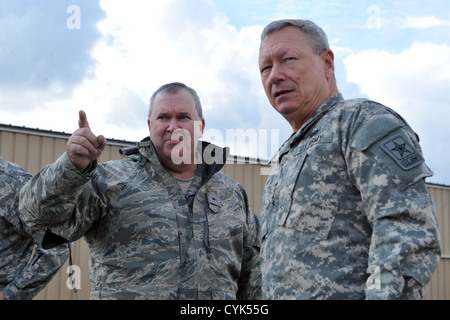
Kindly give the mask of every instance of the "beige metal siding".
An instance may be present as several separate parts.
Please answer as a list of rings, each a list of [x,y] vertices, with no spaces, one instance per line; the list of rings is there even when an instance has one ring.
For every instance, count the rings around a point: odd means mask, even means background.
[[[435,202],[438,216],[441,240],[442,248],[442,257],[427,293],[424,299],[431,300],[450,300],[450,187],[438,186],[429,185],[428,189]]]
[[[44,166],[53,162],[64,152],[67,139],[69,135],[29,129],[25,130],[20,128],[0,125],[0,155],[7,160],[17,163],[33,174],[37,172]],[[450,188],[432,185],[428,187],[436,204],[440,226],[443,249],[443,256],[426,296],[426,299],[450,299]],[[81,289],[75,294],[67,288],[66,283],[68,276],[67,270],[68,261],[50,283],[35,299],[39,300],[46,299],[67,299],[80,300],[89,299],[90,289],[88,259],[89,261],[89,248],[84,240],[75,241],[72,251],[73,264],[79,266],[81,270]],[[222,171],[235,179],[246,189],[249,199],[250,206],[255,213],[259,214],[261,210],[261,197],[267,175],[261,175],[261,169],[268,168],[259,164],[243,163],[242,158],[237,161],[228,162]],[[118,152],[121,146],[129,146],[130,142],[110,142],[101,156],[100,162],[121,158]]]
[[[261,165],[245,163],[241,161],[228,161],[225,165],[222,171],[231,177],[241,184],[246,191],[249,199],[249,204],[253,212],[259,215],[261,211],[261,200],[263,188],[268,176],[260,174]]]
[[[21,166],[33,174],[37,173],[43,167],[53,162],[64,153],[68,137],[63,136],[54,138],[30,134],[18,133],[2,131],[0,127],[0,156]],[[127,142],[124,142],[123,145],[107,145],[99,160],[101,162],[112,160],[120,159],[121,157],[118,151],[121,147],[131,145]]]

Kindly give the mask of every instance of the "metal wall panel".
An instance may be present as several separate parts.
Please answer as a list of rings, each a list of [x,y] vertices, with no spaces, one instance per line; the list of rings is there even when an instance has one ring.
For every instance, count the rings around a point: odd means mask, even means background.
[[[440,234],[442,247],[442,257],[429,288],[425,297],[426,300],[450,300],[450,187],[442,186],[429,185],[428,189],[435,202],[439,223]]]
[[[44,166],[53,162],[64,153],[67,140],[70,135],[58,133],[0,125],[0,156],[10,161],[17,163],[33,174],[37,172]],[[443,249],[443,256],[426,296],[425,299],[450,300],[450,187],[430,185],[429,190],[436,204],[440,226]],[[81,239],[73,244],[72,254],[73,264],[80,267],[81,279],[81,289],[76,293],[69,289],[66,283],[69,276],[67,272],[68,261],[51,282],[35,299],[40,300],[50,299],[81,300],[89,299],[90,290],[89,273],[89,250],[85,241]],[[235,157],[235,161],[229,160],[222,171],[237,180],[246,190],[251,208],[255,213],[259,214],[261,210],[261,198],[264,185],[270,168],[260,164],[251,164]],[[101,157],[100,162],[122,158],[117,151],[122,147],[132,145],[128,141],[109,141],[107,146]]]

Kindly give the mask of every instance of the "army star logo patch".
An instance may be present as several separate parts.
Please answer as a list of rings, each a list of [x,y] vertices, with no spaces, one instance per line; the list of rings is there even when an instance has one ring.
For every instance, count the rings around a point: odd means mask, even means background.
[[[398,165],[404,170],[408,170],[424,162],[423,158],[417,151],[414,147],[407,143],[406,139],[400,135],[393,137],[381,142],[381,146],[384,151],[395,160]]]

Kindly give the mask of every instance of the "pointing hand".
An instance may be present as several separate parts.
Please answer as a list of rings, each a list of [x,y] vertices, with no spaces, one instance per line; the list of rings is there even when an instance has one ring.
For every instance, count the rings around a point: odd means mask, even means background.
[[[78,120],[79,129],[75,131],[69,139],[66,148],[69,158],[81,173],[88,167],[88,165],[99,157],[103,151],[106,145],[106,140],[104,136],[95,136],[91,130],[88,122],[86,114],[84,111],[80,111],[79,114],[79,122]]]

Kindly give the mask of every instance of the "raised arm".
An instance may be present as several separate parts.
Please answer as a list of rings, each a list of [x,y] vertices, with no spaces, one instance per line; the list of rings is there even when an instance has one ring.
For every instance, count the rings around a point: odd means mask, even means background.
[[[106,145],[106,139],[102,136],[95,136],[89,126],[86,115],[82,110],[79,114],[79,127],[68,140],[66,151],[57,161],[38,172],[21,190],[19,207],[21,218],[31,230],[32,235],[36,242],[47,249],[65,241],[73,241],[83,236],[85,232],[100,215],[99,209],[101,200],[96,195],[96,191],[90,182],[93,171],[96,167],[96,159],[100,156]]]

